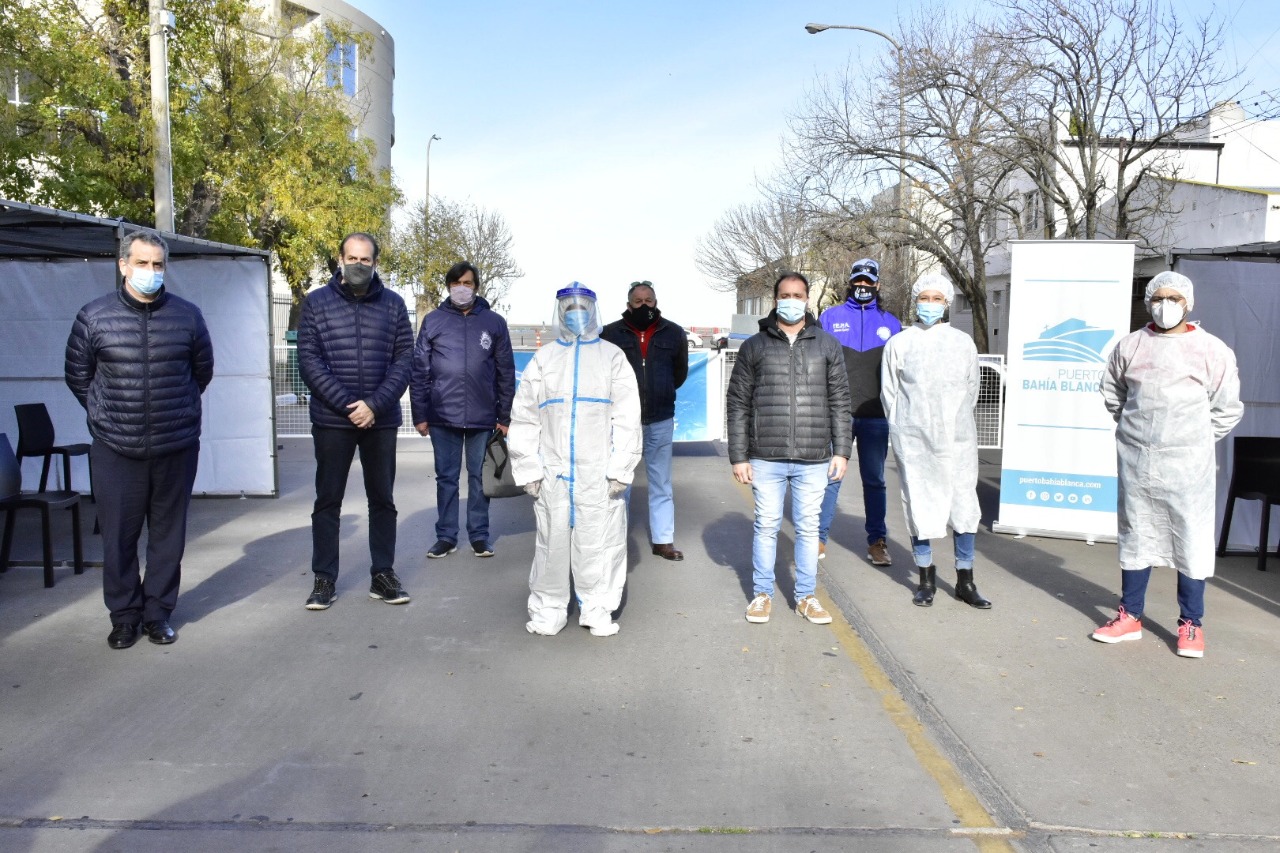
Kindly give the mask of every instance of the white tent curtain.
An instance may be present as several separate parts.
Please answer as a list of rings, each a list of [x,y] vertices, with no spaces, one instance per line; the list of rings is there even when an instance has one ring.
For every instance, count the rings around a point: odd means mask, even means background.
[[[204,396],[204,422],[195,494],[270,496],[276,495],[275,455],[270,365],[269,272],[264,256],[171,257],[165,288],[200,306],[208,324],[215,351],[215,377]],[[63,381],[65,343],[79,307],[116,287],[116,262],[112,259],[10,259],[0,260],[0,427],[16,448],[18,437],[13,405],[42,401],[50,412],[60,444],[90,441],[84,412]],[[78,490],[87,491],[88,465],[83,457],[73,460],[72,483]],[[28,459],[23,466],[24,487],[35,488],[41,462]]]

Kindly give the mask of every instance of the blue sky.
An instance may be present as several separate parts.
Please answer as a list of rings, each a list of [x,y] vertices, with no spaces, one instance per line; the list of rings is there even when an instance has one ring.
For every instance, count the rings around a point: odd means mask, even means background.
[[[513,285],[506,314],[512,323],[542,322],[550,316],[554,290],[576,279],[597,290],[606,320],[622,311],[627,285],[638,278],[654,281],[663,314],[686,326],[727,326],[733,297],[710,290],[694,262],[695,245],[728,208],[756,200],[755,183],[778,169],[787,120],[821,75],[838,74],[855,53],[876,61],[891,51],[887,42],[871,34],[837,30],[811,36],[802,29],[806,22],[856,24],[894,32],[899,11],[909,15],[919,4],[700,0],[623,3],[589,2],[406,2],[402,0],[347,0],[383,25],[396,42],[396,143],[392,152],[393,172],[410,203],[424,195],[426,145],[433,132],[442,138],[431,146],[431,193],[472,202],[502,213],[514,234],[516,259],[527,274]],[[1257,89],[1280,90],[1280,3],[1274,0],[1228,0],[1217,7],[1230,22],[1227,48],[1249,65]],[[1210,8],[1198,0],[1175,0],[1190,15]]]

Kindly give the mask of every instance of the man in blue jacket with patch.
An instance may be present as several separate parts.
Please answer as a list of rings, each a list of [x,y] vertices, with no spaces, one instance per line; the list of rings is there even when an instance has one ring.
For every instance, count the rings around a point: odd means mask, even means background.
[[[303,302],[298,327],[298,363],[301,376],[311,392],[310,409],[316,464],[316,499],[312,516],[314,590],[304,606],[310,610],[326,610],[336,598],[341,507],[354,454],[359,449],[369,510],[370,598],[400,605],[410,600],[394,570],[397,513],[393,498],[397,433],[402,421],[400,400],[409,384],[412,365],[413,337],[405,303],[399,295],[384,286],[376,271],[379,247],[373,236],[358,231],[345,237],[339,247],[339,266],[326,286],[311,292]]]
[[[881,363],[886,342],[902,330],[899,320],[878,305],[879,265],[875,260],[864,257],[851,266],[847,301],[824,311],[820,319],[822,328],[837,339],[843,347],[850,389],[853,432],[863,490],[865,524],[868,546],[867,558],[876,566],[890,566],[891,560],[887,547],[885,464],[889,433],[888,422],[880,401]],[[825,559],[825,548],[836,507],[841,481],[829,482],[824,496],[819,523],[819,559]]]
[[[481,284],[479,270],[466,260],[453,265],[444,278],[450,295],[423,319],[414,351],[411,391],[412,418],[419,434],[431,438],[434,456],[438,518],[436,526],[437,541],[427,553],[427,558],[440,559],[455,551],[459,535],[459,478],[464,455],[468,473],[467,534],[474,556],[491,557],[494,553],[489,530],[489,498],[483,494],[482,469],[486,446],[495,429],[507,434],[515,390],[515,367],[507,323],[477,292]]]

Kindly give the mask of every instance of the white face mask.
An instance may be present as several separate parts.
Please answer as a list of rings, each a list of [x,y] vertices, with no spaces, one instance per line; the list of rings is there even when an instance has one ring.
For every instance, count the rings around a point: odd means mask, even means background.
[[[1172,299],[1163,299],[1151,305],[1151,313],[1156,325],[1163,329],[1171,329],[1179,325],[1184,319],[1186,312],[1183,306]]]

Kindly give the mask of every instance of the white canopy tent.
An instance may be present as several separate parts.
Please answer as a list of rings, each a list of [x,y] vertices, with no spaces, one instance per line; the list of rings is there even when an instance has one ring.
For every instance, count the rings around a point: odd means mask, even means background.
[[[64,383],[65,344],[76,314],[85,303],[120,286],[116,262],[119,239],[138,225],[0,200],[0,430],[18,445],[14,404],[44,402],[55,425],[58,445],[90,441],[84,411]],[[277,496],[278,488],[271,366],[270,263],[267,252],[164,233],[170,249],[165,289],[198,305],[206,318],[215,351],[215,377],[204,395],[201,452],[194,494],[213,496]],[[87,491],[88,471],[86,458],[73,459],[72,483],[78,490]],[[31,487],[39,477],[39,460],[24,461],[24,485]]]
[[[1276,327],[1280,316],[1280,243],[1262,243],[1209,249],[1174,249],[1170,253],[1171,268],[1189,277],[1195,286],[1195,305],[1190,318],[1202,323],[1205,329],[1225,341],[1237,355],[1245,413],[1241,422],[1217,447],[1218,468],[1217,485],[1218,504],[1217,527],[1220,531],[1233,462],[1232,438],[1236,436],[1280,436],[1280,345]],[[1236,503],[1228,544],[1230,550],[1251,551],[1257,548],[1261,506],[1260,502],[1241,500]],[[1271,525],[1270,544],[1273,550],[1280,535],[1280,525]]]

